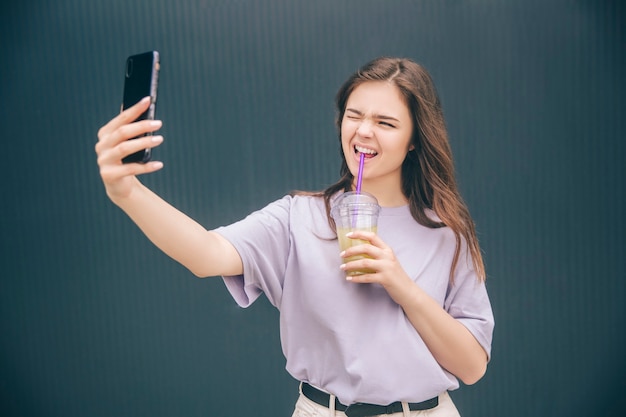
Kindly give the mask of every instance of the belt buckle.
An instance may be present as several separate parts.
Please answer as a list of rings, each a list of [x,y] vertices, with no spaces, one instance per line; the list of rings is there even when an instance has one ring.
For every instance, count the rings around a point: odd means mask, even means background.
[[[363,403],[356,403],[349,405],[344,411],[344,413],[349,417],[365,417],[365,415],[361,414],[362,412],[362,407]],[[359,412],[360,410],[361,408],[361,412]]]
[[[345,409],[344,413],[349,417],[367,417],[374,416],[386,413],[386,408],[387,407],[364,403],[355,403],[350,405]]]

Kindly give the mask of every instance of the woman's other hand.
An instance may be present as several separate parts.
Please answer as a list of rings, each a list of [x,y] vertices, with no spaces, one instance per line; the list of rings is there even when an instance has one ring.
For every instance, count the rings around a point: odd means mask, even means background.
[[[368,269],[375,272],[361,275],[347,275],[347,280],[357,283],[377,283],[383,286],[395,302],[402,305],[407,301],[402,298],[407,297],[407,289],[413,287],[415,284],[406,273],[400,264],[393,251],[376,233],[364,231],[355,231],[347,235],[349,238],[364,240],[370,243],[353,246],[342,252],[341,256],[345,259],[355,255],[366,255],[366,257],[345,263],[340,267],[346,271]]]

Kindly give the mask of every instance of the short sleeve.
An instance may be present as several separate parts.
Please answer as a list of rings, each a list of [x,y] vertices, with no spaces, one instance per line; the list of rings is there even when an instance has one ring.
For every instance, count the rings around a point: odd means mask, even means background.
[[[444,307],[449,314],[463,324],[474,336],[490,358],[493,333],[495,322],[485,282],[479,281],[471,263],[471,258],[462,251],[460,255],[455,275],[454,282],[450,284],[445,300]]]
[[[280,306],[286,266],[290,248],[289,216],[291,197],[287,196],[258,211],[252,213],[244,219],[232,224],[214,230],[228,240],[238,252],[242,260],[244,273],[238,276],[224,276],[223,280],[227,288],[240,307],[248,307],[259,297],[261,293],[265,293],[268,299],[276,308]]]

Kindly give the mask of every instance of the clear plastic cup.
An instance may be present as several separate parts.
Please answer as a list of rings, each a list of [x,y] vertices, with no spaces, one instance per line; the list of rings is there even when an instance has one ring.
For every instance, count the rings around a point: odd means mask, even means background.
[[[348,238],[346,234],[353,231],[367,231],[377,233],[377,225],[380,208],[376,198],[371,194],[364,192],[345,192],[336,199],[331,210],[331,215],[337,227],[337,234],[341,252],[352,246],[369,243],[368,241]],[[347,271],[347,275],[357,275],[371,273],[376,271],[367,269]],[[356,255],[345,259],[345,262],[364,258],[367,255]]]

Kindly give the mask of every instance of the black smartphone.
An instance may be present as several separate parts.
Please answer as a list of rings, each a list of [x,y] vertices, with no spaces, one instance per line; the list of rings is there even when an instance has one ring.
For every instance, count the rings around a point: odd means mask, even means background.
[[[160,66],[160,60],[158,51],[150,51],[130,56],[126,59],[122,109],[123,110],[137,103],[143,98],[147,96],[151,96],[151,104],[147,111],[140,115],[136,120],[154,119],[156,111],[156,106],[158,82]],[[151,149],[144,149],[123,158],[123,163],[137,162],[142,163],[148,162],[151,157]],[[137,137],[150,136],[153,133],[148,133]]]

